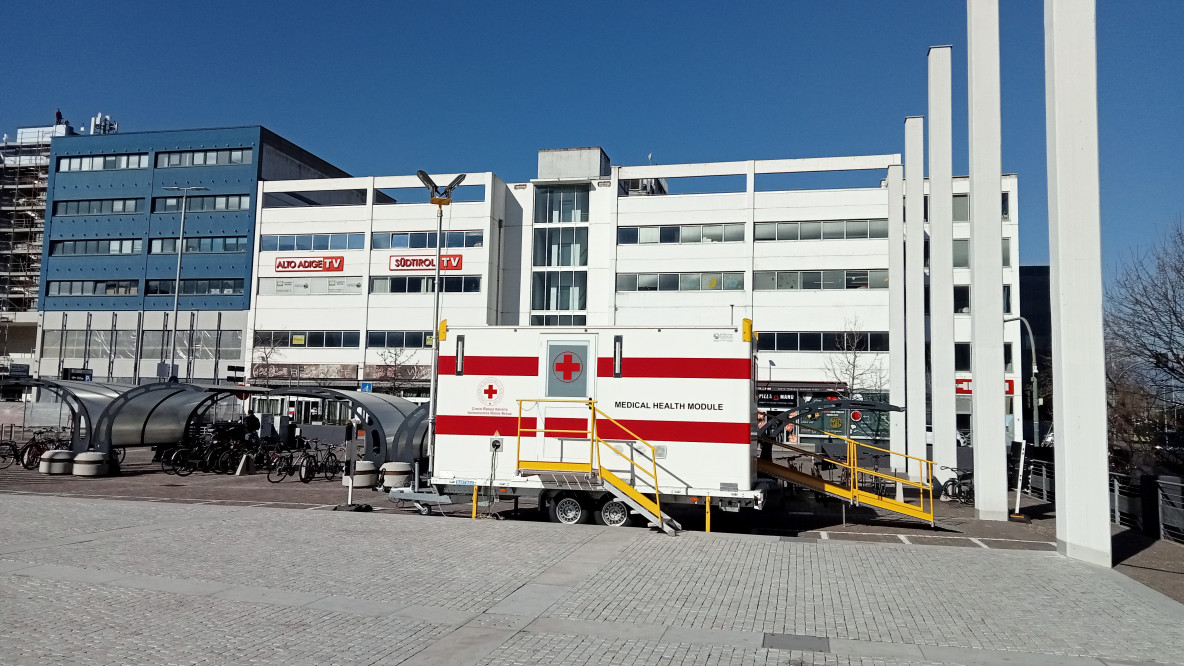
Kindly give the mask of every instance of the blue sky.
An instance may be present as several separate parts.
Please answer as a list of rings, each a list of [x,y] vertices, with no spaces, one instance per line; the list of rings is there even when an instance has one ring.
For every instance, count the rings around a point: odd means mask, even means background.
[[[966,31],[964,2],[954,1],[506,3],[310,2],[82,3],[15,3],[5,11],[3,29],[8,59],[0,74],[2,130],[49,123],[56,106],[78,126],[99,110],[118,120],[123,131],[262,124],[357,175],[492,170],[511,182],[533,177],[539,148],[601,145],[616,164],[666,163],[903,152],[903,118],[926,112],[926,51],[930,45],[954,45],[955,173],[966,173]],[[1099,106],[1104,260],[1109,274],[1125,253],[1146,245],[1184,212],[1180,183],[1184,181],[1184,38],[1184,1],[1098,2]],[[1021,263],[1048,262],[1043,81],[1043,3],[1036,0],[1001,0],[1004,170],[1020,174]]]

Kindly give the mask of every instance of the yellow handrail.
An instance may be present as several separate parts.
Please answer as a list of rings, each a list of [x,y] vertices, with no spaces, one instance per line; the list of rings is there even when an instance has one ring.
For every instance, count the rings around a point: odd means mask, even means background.
[[[654,446],[602,411],[596,405],[596,401],[589,399],[517,399],[518,407],[516,469],[522,469],[521,446],[521,436],[523,432],[536,433],[582,434],[589,438],[590,467],[602,470],[600,449],[600,445],[605,445],[624,460],[653,480],[654,496],[659,520],[661,520],[660,497],[658,490],[658,470],[656,462],[657,452]],[[535,404],[545,403],[578,404],[587,405],[591,411],[589,428],[585,430],[573,430],[545,428],[522,428],[523,408],[526,403]],[[645,445],[650,451],[649,458],[653,469],[648,469],[623,454],[600,437],[598,433],[598,416],[608,420],[637,441]]]

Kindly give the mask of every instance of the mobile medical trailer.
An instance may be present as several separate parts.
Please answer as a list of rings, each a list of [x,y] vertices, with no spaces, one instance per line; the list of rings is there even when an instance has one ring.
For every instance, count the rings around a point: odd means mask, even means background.
[[[475,485],[494,498],[536,497],[555,522],[576,523],[592,519],[604,525],[621,525],[633,514],[669,532],[680,528],[661,508],[672,503],[710,503],[724,510],[763,506],[765,494],[755,472],[754,337],[747,319],[741,328],[698,328],[479,327],[449,329],[440,341],[438,411],[430,483],[441,496],[472,496]],[[418,495],[409,489],[395,489],[391,497]]]

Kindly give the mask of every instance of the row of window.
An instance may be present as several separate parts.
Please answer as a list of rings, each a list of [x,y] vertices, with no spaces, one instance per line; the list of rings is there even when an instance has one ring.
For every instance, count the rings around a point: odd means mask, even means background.
[[[156,168],[250,164],[253,159],[253,149],[249,148],[234,149],[184,151],[156,153]]]
[[[677,244],[723,242],[744,242],[744,223],[726,224],[665,226],[619,227],[617,231],[618,245],[638,244]]]
[[[153,212],[160,213],[173,213],[181,211],[182,199],[186,200],[186,212],[216,212],[250,210],[250,195],[215,195],[213,196],[166,197],[158,197],[153,200]]]
[[[570,186],[557,186],[537,187],[535,191],[535,200],[534,223],[570,223],[587,222],[589,218],[589,185],[572,185]]]
[[[387,233],[372,233],[372,249],[401,249],[410,248],[415,249],[436,247],[436,232],[407,232]],[[445,248],[478,247],[483,247],[483,231],[448,231],[443,233]]]
[[[971,311],[971,287],[968,285],[955,285],[953,288],[953,310],[955,314],[969,314]],[[1012,310],[1011,307],[1012,286],[1005,284],[1003,287],[1003,314],[1010,314]],[[928,300],[927,301],[926,312],[928,314]],[[928,291],[925,295],[928,297]]]
[[[432,333],[428,331],[367,331],[367,348],[431,348]]]
[[[827,290],[850,289],[888,289],[888,269],[883,269],[869,270],[784,271],[754,271],[754,290]]]
[[[339,233],[335,234],[266,235],[260,237],[260,251],[310,251],[365,249],[365,233]]]
[[[532,289],[531,300],[532,310],[557,311],[586,310],[587,298],[587,271],[535,271],[532,275]]]
[[[882,239],[888,237],[888,222],[885,218],[876,220],[847,220],[755,223],[754,228],[754,237],[756,241],[780,241],[850,239]]]
[[[240,278],[215,278],[213,279],[184,279],[180,281],[180,295],[242,295],[244,291],[244,280]],[[166,280],[146,280],[146,295],[173,295],[176,283],[173,279]]]
[[[586,325],[586,315],[535,315],[531,314],[531,326],[582,326]]]
[[[233,236],[229,237],[188,237],[184,239],[184,253],[206,254],[211,253],[240,253],[249,251],[249,238],[244,236]],[[154,254],[175,254],[177,249],[177,239],[171,238],[150,239],[149,253]]]
[[[60,157],[58,163],[58,172],[94,171],[147,168],[149,164],[148,153],[137,153],[135,154],[101,155],[74,157]]]
[[[356,276],[352,277],[312,277],[290,278],[259,278],[259,295],[318,295],[341,294],[363,294],[363,278]]]
[[[55,201],[53,215],[60,216],[99,215],[122,214],[135,214],[143,211],[143,199],[130,198],[132,199],[108,199],[86,200]]]
[[[648,291],[689,291],[712,290],[744,290],[744,272],[697,272],[695,273],[618,273],[616,280],[617,292]]]
[[[144,359],[162,359],[171,352],[171,331],[149,330],[140,332],[127,330],[112,331],[92,329],[88,336],[86,331],[45,330],[43,336],[44,356],[48,358],[110,358],[135,360],[137,344],[141,345],[140,357]],[[242,354],[242,330],[193,330],[178,330],[176,352],[179,360],[210,360],[216,356],[222,360],[239,360]]]
[[[110,240],[94,240],[54,241],[50,243],[50,256],[112,255],[133,255],[142,253],[142,239],[112,239]]]
[[[766,351],[812,351],[835,352],[883,352],[889,350],[889,334],[885,332],[846,331],[842,332],[777,332],[764,331],[758,333],[758,349]]]
[[[256,331],[254,337],[254,347],[259,348],[287,348],[291,347],[308,348],[359,348],[360,336],[359,331]]]
[[[429,276],[413,276],[403,277],[381,277],[371,278],[371,293],[379,294],[384,293],[428,293],[433,292],[434,278]],[[471,275],[467,276],[442,276],[443,287],[442,291],[446,293],[475,292],[481,292],[481,276]]]
[[[954,369],[958,372],[972,372],[972,343],[966,342],[956,342],[954,345]],[[1014,370],[1012,343],[1004,343],[1004,368],[1005,372],[1013,372]]]
[[[116,295],[137,295],[139,291],[139,280],[74,280],[70,281],[62,280],[56,280],[47,282],[47,296],[93,296]]]
[[[534,229],[533,256],[532,261],[534,266],[586,266],[588,258],[588,227],[581,227],[565,226],[561,227],[539,228]]]

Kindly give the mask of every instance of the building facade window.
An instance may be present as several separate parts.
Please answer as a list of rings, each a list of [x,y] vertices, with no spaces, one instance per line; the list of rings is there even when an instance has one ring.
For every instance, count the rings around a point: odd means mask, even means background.
[[[211,278],[209,279],[186,279],[180,280],[180,295],[193,295],[197,296],[208,295],[242,295],[244,291],[244,280],[240,278]],[[176,282],[172,279],[146,280],[146,295],[150,296],[161,295],[173,295]]]
[[[970,291],[970,286],[966,285],[953,285],[953,310],[955,314],[966,314],[970,313],[971,300]]]
[[[1002,265],[1005,267],[1011,267],[1011,239],[1006,237],[1002,239]]]
[[[585,310],[587,295],[587,273],[583,271],[535,271],[532,276],[532,287],[531,300],[532,310],[557,311]]]
[[[959,222],[970,222],[970,204],[969,195],[965,194],[953,195],[953,202],[952,221],[956,223]]]
[[[754,224],[754,240],[759,241],[775,241],[861,239],[886,239],[888,235],[888,224],[886,218],[872,220],[845,220],[782,222],[763,222]]]
[[[248,148],[190,151],[161,152],[156,154],[156,168],[232,165],[251,164],[253,159],[253,148]]]
[[[717,290],[744,290],[744,272],[697,272],[695,273],[619,273],[616,280],[618,292],[649,291],[694,291]]]
[[[132,255],[136,255],[142,253],[142,239],[110,239],[108,240],[88,240],[54,241],[50,243],[50,256]]]
[[[1011,302],[1012,302],[1012,285],[1003,285],[1003,312],[1006,314],[1011,314],[1012,310]]]
[[[147,168],[149,164],[148,153],[134,153],[132,154],[104,155],[97,155],[74,157],[60,157],[58,163],[58,172],[96,171],[109,170],[136,169]]]
[[[77,200],[67,201],[55,201],[53,215],[58,216],[104,215],[121,214],[134,214],[142,212],[143,199],[126,199]]]
[[[241,253],[249,250],[248,238],[244,236],[236,236],[232,237],[185,237],[184,242],[184,250],[185,254],[198,253]],[[149,254],[176,254],[177,238],[156,238],[149,241]]]
[[[370,293],[374,294],[415,293],[429,293],[433,291],[434,278],[430,276],[398,276],[394,277],[377,277],[371,278]],[[467,276],[442,276],[443,293],[475,293],[481,291],[481,275],[469,275]]]
[[[555,223],[572,223],[587,222],[589,218],[589,185],[571,185],[569,186],[544,186],[536,187],[534,219],[534,224]]]
[[[334,234],[269,235],[263,235],[260,239],[260,251],[317,251],[340,250],[360,250],[365,249],[365,233],[338,233]]]
[[[375,250],[386,249],[405,249],[436,248],[436,232],[404,232],[390,233],[382,232],[372,234],[372,243],[371,248]],[[444,248],[483,247],[483,231],[448,231],[443,233],[444,239]],[[351,246],[349,249],[358,249]]]
[[[879,331],[804,332],[763,331],[757,333],[758,350],[769,351],[876,352],[883,352],[889,350],[888,333]]]
[[[192,358],[198,360],[213,360],[216,352],[218,360],[239,360],[242,356],[242,330],[194,330],[191,335],[189,329],[179,329],[176,336],[176,352],[179,360],[186,360]],[[163,359],[172,352],[171,331],[145,330],[142,334],[141,359]]]
[[[547,315],[531,314],[531,326],[582,326],[586,325],[586,315]]]
[[[99,358],[134,359],[138,338],[137,331],[125,330],[117,330],[113,339],[110,330],[92,330],[88,339],[86,330],[67,330],[63,339],[61,330],[44,330],[42,339],[43,356],[47,358],[88,358]]]
[[[259,278],[258,293],[262,295],[322,295],[359,294],[363,293],[364,279],[360,276],[341,277]]]
[[[407,348],[412,349],[431,348],[432,333],[428,331],[367,331],[367,348]]]
[[[970,252],[968,239],[955,239],[953,242],[953,268],[969,268],[970,264],[970,260],[969,256]]]
[[[250,195],[191,196],[186,199],[186,212],[226,212],[250,210]],[[183,197],[158,197],[153,200],[153,213],[173,213],[180,212]]]
[[[537,267],[552,266],[587,266],[588,258],[588,227],[563,226],[550,228],[535,228],[533,242],[533,265]]]
[[[1003,354],[1004,358],[1004,368],[1005,372],[1014,372],[1013,357],[1013,344],[1009,342],[1004,344]]]
[[[358,348],[360,341],[360,331],[256,331],[254,338],[254,347],[275,348]]]
[[[754,290],[777,290],[888,289],[888,269],[873,269],[868,270],[793,271],[754,271]]]
[[[662,226],[618,227],[617,240],[619,245],[647,244],[688,244],[730,242],[744,242],[744,223],[731,223],[729,224]]]
[[[956,342],[954,345],[955,367],[955,371],[964,372],[971,372],[971,343],[966,343]]]
[[[137,295],[139,291],[139,280],[73,280],[71,281],[48,281],[46,291],[46,296],[110,296]]]

